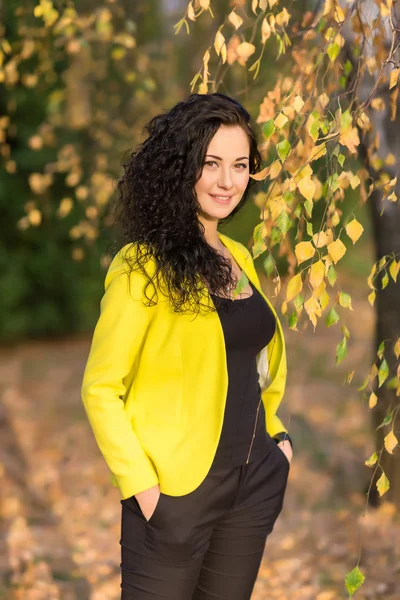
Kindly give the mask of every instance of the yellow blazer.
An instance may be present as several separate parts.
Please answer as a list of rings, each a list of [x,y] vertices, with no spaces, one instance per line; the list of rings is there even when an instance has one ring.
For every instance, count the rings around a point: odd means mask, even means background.
[[[175,496],[187,494],[197,488],[206,476],[214,458],[222,428],[228,382],[224,334],[217,311],[197,316],[174,312],[165,296],[160,295],[157,306],[147,307],[140,300],[145,279],[140,272],[132,272],[128,278],[124,255],[128,244],[116,254],[105,277],[105,293],[101,301],[99,318],[94,333],[82,385],[82,400],[97,443],[110,470],[112,483],[119,488],[123,500],[159,483],[161,492]],[[262,291],[250,252],[240,243],[218,232],[220,240],[229,250],[237,263],[267,302],[277,320],[277,327],[273,338],[257,357],[257,363],[268,432],[271,436],[287,431],[276,413],[285,390],[287,370],[285,342],[281,324],[273,307]]]

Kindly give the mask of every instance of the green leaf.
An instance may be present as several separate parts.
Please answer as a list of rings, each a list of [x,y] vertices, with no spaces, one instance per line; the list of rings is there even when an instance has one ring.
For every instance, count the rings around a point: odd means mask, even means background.
[[[387,379],[389,372],[388,363],[387,365],[386,359],[383,359],[381,364],[379,368],[378,375],[379,384],[378,387],[381,387],[385,380]]]
[[[382,285],[381,289],[385,289],[389,282],[389,277],[387,273],[388,272],[385,272],[382,278]]]
[[[329,45],[327,49],[327,53],[332,63],[335,61],[340,51],[340,45],[335,42]]]
[[[381,360],[382,358],[384,353],[385,345],[385,341],[382,341],[378,348],[377,355]]]
[[[385,417],[381,423],[376,429],[377,430],[380,428],[384,427],[388,425],[392,422],[392,413],[389,413],[391,414],[385,416]]]
[[[347,77],[351,72],[353,69],[352,63],[348,60],[347,60],[344,65],[344,72]]]
[[[254,230],[253,235],[253,240],[254,242],[252,250],[253,257],[254,259],[261,255],[265,251],[267,247],[263,237],[264,223],[263,221],[257,225]]]
[[[284,238],[290,226],[290,219],[287,212],[284,209],[280,214],[276,221],[276,225],[278,226],[282,233]]]
[[[264,259],[263,264],[262,262],[264,268],[267,275],[271,275],[273,273],[275,266],[275,261],[272,255],[268,253],[268,256]]]
[[[370,377],[370,375],[368,374],[365,379],[362,385],[358,388],[357,387],[357,391],[361,391],[365,389],[368,384]]]
[[[310,218],[312,217],[312,213],[313,207],[314,206],[312,201],[308,200],[305,200],[304,202],[304,206],[309,217]]]
[[[294,298],[293,303],[296,309],[297,310],[298,310],[303,306],[304,302],[304,296],[301,294],[299,294]]]
[[[289,327],[293,328],[294,327],[295,327],[298,321],[298,316],[296,311],[293,311],[290,316],[289,319]]]
[[[341,152],[338,157],[338,161],[341,166],[343,167],[344,161],[345,161],[345,157]]]
[[[284,162],[289,154],[291,149],[291,145],[287,139],[285,139],[278,143],[276,147],[278,155],[282,163]]]
[[[365,577],[360,570],[358,566],[346,575],[345,580],[345,584],[350,598],[352,598],[354,594],[361,586],[364,583]]]
[[[351,297],[349,294],[342,291],[341,291],[339,295],[339,303],[342,307],[346,308],[350,308],[350,310],[352,310]]]
[[[379,458],[377,453],[375,452],[365,461],[365,465],[369,467],[371,467],[375,465]]]
[[[340,364],[344,358],[347,354],[347,344],[346,335],[339,343],[336,348],[336,364]]]
[[[306,224],[306,229],[307,233],[311,238],[313,235],[313,229],[312,222],[307,221]]]
[[[331,308],[331,309],[326,317],[326,323],[327,327],[329,327],[339,321],[339,316],[335,309],[333,308]]]
[[[267,140],[271,137],[275,130],[274,120],[272,119],[271,119],[265,123],[262,127],[262,130],[263,134]]]
[[[328,271],[327,278],[331,286],[333,287],[336,281],[337,277],[336,269],[335,269],[333,265],[329,265],[331,266],[328,269]]]

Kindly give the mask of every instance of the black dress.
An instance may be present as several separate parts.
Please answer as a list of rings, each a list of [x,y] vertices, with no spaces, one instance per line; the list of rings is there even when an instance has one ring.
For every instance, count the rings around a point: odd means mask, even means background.
[[[267,303],[251,282],[249,282],[253,292],[251,296],[242,299],[232,300],[211,294],[220,319],[224,334],[227,358],[228,386],[223,426],[218,446],[212,467],[237,466],[260,459],[267,451],[267,436],[264,406],[261,401],[257,419],[256,414],[261,395],[261,390],[258,382],[257,355],[272,339],[276,328],[275,317]],[[252,441],[255,428],[254,442]]]

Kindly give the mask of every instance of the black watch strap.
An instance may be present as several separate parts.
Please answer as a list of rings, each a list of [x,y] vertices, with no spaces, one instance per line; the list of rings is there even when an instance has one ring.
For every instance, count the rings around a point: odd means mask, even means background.
[[[281,441],[288,440],[292,448],[293,448],[293,445],[292,440],[290,436],[287,432],[281,432],[279,433],[274,435],[272,439],[278,444]]]

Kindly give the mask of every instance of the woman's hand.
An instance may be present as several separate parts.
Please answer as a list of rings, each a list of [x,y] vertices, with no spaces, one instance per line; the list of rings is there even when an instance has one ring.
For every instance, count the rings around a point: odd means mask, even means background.
[[[148,522],[154,512],[158,502],[160,495],[160,487],[158,483],[157,485],[153,487],[138,493],[135,496],[138,502],[143,515]]]
[[[290,465],[292,458],[293,454],[292,447],[289,441],[287,440],[282,440],[277,444],[279,448],[283,451],[287,458]]]

